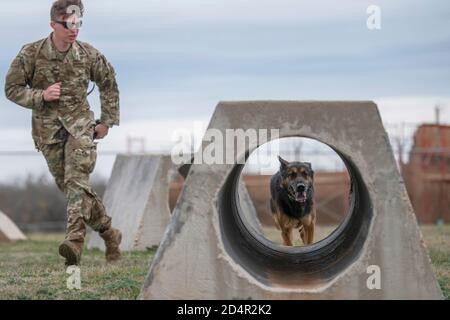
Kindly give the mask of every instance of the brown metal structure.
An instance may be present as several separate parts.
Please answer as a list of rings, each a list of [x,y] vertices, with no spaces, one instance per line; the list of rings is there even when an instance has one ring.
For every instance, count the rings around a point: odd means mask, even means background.
[[[450,126],[433,124],[425,124],[419,126],[414,136],[414,143],[410,152],[409,163],[401,165],[403,175],[410,199],[414,208],[417,218],[420,223],[427,224],[440,222],[445,223],[450,223]]]

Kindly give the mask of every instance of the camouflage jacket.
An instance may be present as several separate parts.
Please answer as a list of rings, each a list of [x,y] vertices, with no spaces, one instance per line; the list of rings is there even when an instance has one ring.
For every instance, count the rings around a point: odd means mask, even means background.
[[[8,99],[26,108],[32,109],[32,135],[37,147],[41,144],[50,144],[60,142],[63,138],[58,136],[58,132],[64,127],[72,136],[78,137],[95,122],[94,115],[87,100],[87,91],[90,79],[96,83],[100,91],[101,109],[101,122],[110,127],[119,124],[119,93],[113,68],[102,54],[90,45],[76,40],[62,60],[59,56],[50,37],[24,46],[12,63],[6,77],[5,86],[5,92]],[[48,86],[61,81],[61,91],[60,100],[49,102],[43,101],[43,92]]]

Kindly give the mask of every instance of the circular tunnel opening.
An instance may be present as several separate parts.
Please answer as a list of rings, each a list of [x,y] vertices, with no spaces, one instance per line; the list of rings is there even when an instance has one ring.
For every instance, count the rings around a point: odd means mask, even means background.
[[[278,287],[305,288],[326,284],[342,272],[357,259],[367,236],[372,216],[372,205],[367,188],[358,169],[348,156],[328,145],[342,160],[350,177],[350,188],[348,212],[343,220],[334,231],[323,239],[310,245],[289,247],[275,243],[262,234],[249,219],[248,208],[242,207],[240,200],[242,196],[240,179],[244,164],[235,165],[226,180],[220,192],[217,204],[219,213],[222,236],[226,250],[233,260],[241,266],[257,280],[266,285]]]
[[[246,226],[276,244],[285,245],[280,224],[291,227],[290,238],[293,246],[300,246],[309,245],[306,234],[294,216],[285,215],[271,198],[274,187],[278,191],[274,195],[280,197],[291,197],[290,204],[297,208],[289,208],[292,214],[303,210],[305,216],[308,212],[314,219],[314,230],[311,236],[313,243],[320,241],[330,235],[345,219],[349,211],[350,175],[344,163],[338,154],[325,144],[313,139],[301,137],[286,137],[268,142],[255,149],[249,156],[242,171],[239,184],[239,197],[243,221]],[[306,186],[305,199],[308,198],[308,204],[298,202],[294,200],[294,185]],[[280,176],[282,163],[288,163],[291,169],[284,171],[285,177]],[[301,239],[300,229],[304,233]],[[291,189],[286,188],[289,184]],[[283,188],[279,187],[283,183]]]

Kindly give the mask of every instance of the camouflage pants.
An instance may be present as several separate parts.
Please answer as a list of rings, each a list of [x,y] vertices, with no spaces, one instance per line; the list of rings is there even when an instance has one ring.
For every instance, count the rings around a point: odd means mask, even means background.
[[[111,225],[111,219],[107,214],[104,206],[98,195],[93,191],[88,177],[95,167],[97,153],[96,150],[96,145],[93,141],[93,132],[94,128],[92,127],[85,132],[81,137],[75,138],[64,129],[59,133],[65,138],[63,142],[52,144],[39,146],[47,162],[50,171],[54,178],[59,189],[64,192],[67,200],[67,220],[66,240],[80,240],[84,239],[86,232],[86,224],[96,231],[101,232],[108,229]]]

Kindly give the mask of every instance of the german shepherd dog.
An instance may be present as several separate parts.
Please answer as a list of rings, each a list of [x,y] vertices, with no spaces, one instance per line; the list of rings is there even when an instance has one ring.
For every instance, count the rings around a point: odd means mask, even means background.
[[[278,228],[280,229],[284,245],[289,246],[293,246],[292,237],[292,229],[299,229],[300,236],[304,244],[308,245],[313,243],[316,217],[316,211],[314,205],[314,171],[312,170],[311,163],[305,162],[289,162],[278,156],[281,165],[279,171],[272,176],[270,184],[271,197],[270,204],[272,214]]]

